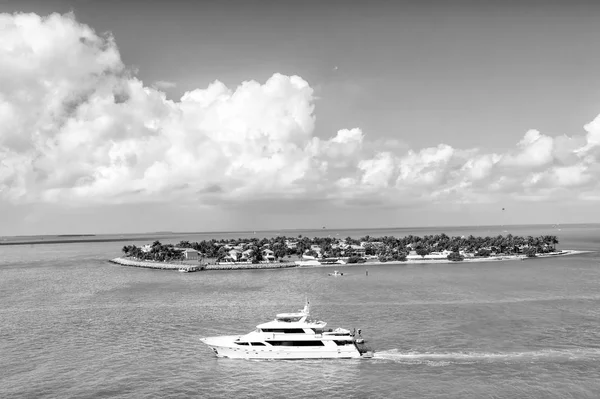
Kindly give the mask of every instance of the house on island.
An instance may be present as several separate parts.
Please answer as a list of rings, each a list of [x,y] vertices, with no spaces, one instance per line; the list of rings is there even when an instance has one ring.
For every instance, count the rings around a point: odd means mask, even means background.
[[[452,251],[447,250],[436,252],[432,252],[424,256],[418,255],[416,251],[412,250],[407,256],[407,260],[447,260]],[[470,258],[474,256],[473,254],[460,250],[459,254],[466,258]]]
[[[250,263],[252,260],[252,254],[253,250],[249,249],[242,251],[235,249],[231,249],[228,253],[224,258],[222,262],[229,263],[235,262],[238,263]],[[269,249],[265,249],[261,251],[263,257],[263,261],[274,262],[275,260],[274,252]]]
[[[312,260],[320,258],[323,256],[322,252],[322,248],[318,245],[313,244],[309,247],[311,248],[307,248],[302,255],[302,258],[305,259]]]
[[[426,255],[422,256],[418,254],[415,250],[411,250],[407,256],[407,260],[447,260],[447,256],[452,252],[447,250],[439,252],[432,252]]]
[[[263,259],[266,261],[270,262],[274,262],[276,258],[275,259],[274,251],[271,251],[273,250],[267,248],[262,251]]]
[[[366,254],[366,248],[360,245],[349,244],[342,241],[338,241],[338,242],[331,245],[333,249],[340,248],[343,252],[344,256],[353,256],[364,257]]]
[[[240,257],[240,252],[234,249],[231,249],[228,253],[223,260],[225,262],[237,262]]]
[[[183,248],[175,247],[175,249],[180,251],[183,253],[185,261],[186,260],[198,260],[200,259],[200,255],[198,251],[191,248]]]
[[[235,249],[231,249],[227,254],[222,261],[222,262],[229,263],[241,262],[246,263],[250,261],[248,259],[249,257],[250,250],[242,251]]]
[[[380,241],[361,241],[360,244],[361,247],[366,248],[367,246],[371,246],[375,248],[380,248],[384,246],[384,243]]]
[[[466,258],[474,258],[475,256],[475,254],[471,252],[463,251],[465,250],[461,250],[459,251],[460,255],[461,255]]]
[[[186,260],[199,260],[200,258],[199,252],[196,250],[190,248],[186,248],[183,252],[184,256]]]
[[[251,259],[253,250],[251,249],[246,249],[248,250],[244,250],[241,254],[241,256],[240,260],[246,262],[250,261]]]
[[[359,245],[349,245],[349,246],[345,248],[345,253],[346,255],[364,257],[366,254],[366,249],[363,247]]]

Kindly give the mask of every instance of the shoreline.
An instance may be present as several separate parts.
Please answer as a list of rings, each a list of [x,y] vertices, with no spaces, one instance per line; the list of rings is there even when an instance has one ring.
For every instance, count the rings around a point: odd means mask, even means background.
[[[174,270],[185,269],[189,269],[204,270],[208,271],[213,270],[255,270],[292,268],[299,266],[293,262],[277,263],[242,264],[236,264],[232,263],[228,264],[203,264],[205,265],[189,263],[175,263],[152,261],[143,261],[123,258],[122,256],[109,260],[109,262],[123,266],[147,268],[152,269]]]
[[[151,261],[143,261],[123,258],[119,257],[109,260],[109,262],[123,266],[147,268],[152,269],[174,270],[196,268],[196,270],[260,270],[294,268],[313,268],[332,267],[363,266],[400,265],[439,264],[457,264],[468,263],[491,262],[521,261],[539,258],[548,258],[566,256],[593,252],[595,251],[577,250],[564,250],[554,253],[540,254],[533,258],[529,258],[524,255],[516,255],[496,256],[484,258],[467,258],[461,261],[453,261],[445,259],[431,259],[396,261],[383,262],[377,261],[358,263],[334,264],[309,264],[305,265],[299,264],[294,261],[278,263],[240,264],[231,263],[223,264],[208,264],[204,265],[188,263],[175,263]]]
[[[574,255],[595,252],[590,250],[563,250],[556,253],[541,254],[531,258],[524,255],[516,255],[494,256],[483,258],[466,258],[461,261],[453,261],[445,259],[424,259],[400,261],[378,262],[380,261],[358,263],[344,264],[298,265],[298,267],[303,268],[334,267],[359,266],[371,266],[394,265],[443,264],[481,263],[486,262],[498,262],[519,261],[532,260],[540,258],[550,258]]]

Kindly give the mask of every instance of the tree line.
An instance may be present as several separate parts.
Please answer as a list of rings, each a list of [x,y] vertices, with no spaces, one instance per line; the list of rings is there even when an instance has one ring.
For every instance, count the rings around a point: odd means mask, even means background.
[[[296,237],[279,236],[271,238],[235,238],[218,240],[213,239],[197,242],[181,241],[175,246],[171,244],[164,245],[156,240],[147,252],[135,246],[124,246],[123,251],[126,256],[159,261],[180,260],[184,258],[183,251],[176,248],[191,248],[196,250],[204,257],[220,261],[229,255],[232,247],[241,247],[241,251],[249,251],[249,260],[255,263],[263,260],[263,250],[269,247],[276,259],[307,254],[333,258],[340,257],[358,258],[364,252],[351,247],[362,245],[365,255],[377,256],[380,261],[405,260],[407,255],[412,251],[423,257],[433,252],[450,251],[449,260],[462,260],[461,252],[471,253],[479,257],[486,257],[492,255],[508,255],[523,254],[529,256],[555,251],[559,240],[555,235],[543,235],[539,237],[504,235],[480,237],[472,236],[449,236],[443,233],[434,235],[397,237],[391,236],[375,237],[367,236],[356,239],[349,237],[342,239],[331,237],[317,237],[311,238],[300,235]],[[320,252],[313,250],[311,246],[319,246]],[[292,241],[294,245],[288,246]]]
[[[127,245],[123,246],[122,251],[125,256],[129,256],[141,260],[147,260],[167,262],[170,261],[180,261],[185,259],[184,251],[176,248],[173,244],[163,244],[159,241],[155,241],[147,252],[141,248],[134,245]]]

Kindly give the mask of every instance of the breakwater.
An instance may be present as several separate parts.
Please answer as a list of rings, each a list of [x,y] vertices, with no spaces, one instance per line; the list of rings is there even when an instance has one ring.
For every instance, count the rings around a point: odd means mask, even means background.
[[[147,268],[158,269],[177,270],[187,265],[180,263],[157,262],[155,261],[145,261],[123,258],[119,257],[110,260],[111,263],[113,263],[125,266]]]
[[[121,265],[126,266],[168,270],[191,269],[190,271],[205,270],[242,270],[265,269],[275,269],[296,267],[299,266],[292,262],[276,263],[260,263],[256,264],[246,263],[228,263],[201,265],[194,265],[187,263],[172,263],[166,262],[144,261],[119,257],[110,260],[110,262]]]

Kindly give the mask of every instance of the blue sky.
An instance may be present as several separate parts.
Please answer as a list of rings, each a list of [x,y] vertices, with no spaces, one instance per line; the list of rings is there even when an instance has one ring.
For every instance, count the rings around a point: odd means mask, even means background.
[[[167,230],[194,231],[330,227],[374,227],[479,224],[599,222],[600,119],[600,76],[597,72],[600,6],[593,2],[513,1],[375,1],[353,6],[345,2],[227,1],[173,2],[17,1],[0,1],[0,194],[0,234],[109,233]]]

